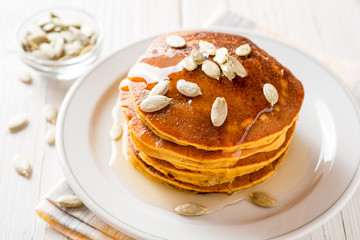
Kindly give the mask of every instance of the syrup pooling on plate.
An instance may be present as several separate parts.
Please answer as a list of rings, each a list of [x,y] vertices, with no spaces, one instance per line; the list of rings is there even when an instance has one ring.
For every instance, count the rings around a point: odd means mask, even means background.
[[[111,146],[112,150],[111,159],[109,164],[125,188],[138,199],[151,205],[171,211],[177,206],[184,203],[193,202],[200,204],[209,208],[209,213],[220,210],[225,207],[239,202],[243,200],[249,200],[248,195],[255,191],[266,191],[278,197],[285,193],[291,189],[304,178],[308,170],[308,147],[299,138],[295,136],[293,142],[296,142],[290,147],[287,159],[282,165],[276,174],[265,182],[249,189],[236,192],[230,196],[225,194],[218,193],[202,194],[194,194],[183,192],[169,188],[165,185],[148,179],[134,168],[129,161],[127,157],[127,149],[126,144],[127,132],[125,126],[123,138],[119,141],[112,141]],[[122,113],[120,109],[120,102],[118,101],[115,106],[112,113],[114,122],[119,121],[119,117]],[[284,203],[280,202],[280,205]]]

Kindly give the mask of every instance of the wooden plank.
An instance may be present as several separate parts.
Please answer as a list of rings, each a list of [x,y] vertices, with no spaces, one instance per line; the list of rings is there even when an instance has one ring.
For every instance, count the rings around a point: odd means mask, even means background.
[[[349,202],[343,209],[341,212],[342,214],[343,225],[344,227],[347,239],[359,239],[360,237],[360,223],[359,225],[360,217],[360,188],[358,188],[358,189],[352,198]]]
[[[218,1],[220,0],[196,0],[198,1],[190,0],[182,0],[181,3],[182,25],[183,28],[190,28],[203,27],[204,25],[212,15],[223,9],[227,10],[229,7],[229,0]]]
[[[356,60],[360,60],[360,47],[358,43],[360,40],[360,34],[354,34],[355,29],[360,29],[360,5],[354,1],[321,0],[317,1],[306,0],[300,1],[287,1],[275,0],[271,1],[263,0],[244,1],[230,0],[229,6],[231,10],[260,24],[263,26],[290,38],[306,46],[338,56]],[[340,47],[342,46],[352,46],[350,47]]]

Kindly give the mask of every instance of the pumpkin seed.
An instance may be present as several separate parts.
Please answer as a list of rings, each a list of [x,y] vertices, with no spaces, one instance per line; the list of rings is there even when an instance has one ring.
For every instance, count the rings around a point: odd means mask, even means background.
[[[51,22],[51,20],[49,16],[45,16],[47,17],[42,17],[36,20],[36,24],[38,24],[35,26],[39,26],[42,27],[47,24]]]
[[[220,74],[220,70],[218,66],[213,62],[209,60],[205,60],[202,64],[202,71],[208,76],[215,79],[219,80]]]
[[[83,25],[79,22],[73,19],[62,19],[62,23],[64,27],[68,26],[69,28],[70,26],[80,29],[82,26]]]
[[[140,109],[144,111],[145,112],[154,112],[162,109],[168,105],[172,99],[165,96],[159,95],[152,95],[154,96],[149,96],[141,102],[140,107]]]
[[[7,123],[7,127],[11,132],[15,132],[20,130],[25,127],[28,123],[28,115],[26,113],[22,113],[12,117],[12,119],[11,117]]]
[[[64,46],[65,55],[71,55],[75,53],[79,53],[83,47],[83,46],[79,40],[76,40],[71,43],[66,43]]]
[[[28,42],[32,41],[31,42],[36,44],[39,45],[42,43],[48,43],[50,42],[48,38],[47,38],[45,34],[41,33],[38,33],[28,36],[27,40]]]
[[[251,48],[249,44],[247,43],[245,44],[244,44],[238,47],[235,51],[236,55],[241,56],[246,56],[246,55],[250,54],[251,50]]]
[[[97,40],[97,36],[98,35],[94,34],[90,37],[89,42],[90,44],[95,45]]]
[[[251,200],[256,204],[263,207],[274,207],[278,205],[278,200],[273,196],[267,193],[263,192],[253,192],[255,193],[251,193],[250,196]]]
[[[227,116],[228,109],[227,108],[227,104],[225,98],[219,97],[217,97],[212,106],[211,115],[211,120],[214,127],[218,127],[222,125],[225,121]]]
[[[216,54],[214,58],[212,59],[219,64],[225,64],[223,63],[227,62],[228,58],[229,54],[228,56],[228,51],[225,47],[221,47],[216,50]]]
[[[55,32],[59,32],[63,29],[59,26],[56,26],[54,29]]]
[[[72,195],[63,195],[56,199],[56,203],[65,207],[72,207],[70,208],[78,207],[82,207],[84,205],[82,201],[76,196]]]
[[[215,45],[211,43],[206,41],[200,40],[199,45],[200,50],[207,58],[210,55],[215,55],[216,53],[216,49]]]
[[[32,56],[36,58],[45,59],[49,59],[48,55],[44,53],[45,52],[38,50],[34,50],[36,51],[33,51],[29,54]]]
[[[165,95],[168,90],[170,85],[170,81],[169,80],[166,80],[162,81],[156,84],[151,90],[149,94],[149,96],[158,95]]]
[[[51,146],[55,144],[55,134],[56,130],[53,126],[53,128],[48,129],[46,133],[45,134],[45,142],[50,145],[51,145]]]
[[[63,54],[64,50],[64,46],[65,42],[64,38],[60,37],[59,37],[53,41],[54,47],[53,46],[54,52],[54,56],[55,58],[59,58]]]
[[[27,158],[20,154],[17,154],[13,157],[12,162],[14,167],[17,172],[21,175],[26,176],[24,177],[29,177],[31,174],[32,169],[31,166],[30,162]]]
[[[57,15],[51,12],[50,13],[50,17],[53,19],[59,18]]]
[[[199,87],[196,83],[189,82],[184,80],[185,79],[181,79],[177,81],[177,88],[180,93],[188,97],[195,97],[201,95],[202,95],[201,91]]]
[[[247,76],[247,72],[243,66],[235,57],[231,56],[229,56],[229,61],[232,66],[233,69],[238,76],[242,77],[242,78]]]
[[[188,216],[197,216],[205,214],[209,209],[199,204],[195,203],[184,203],[186,204],[181,204],[179,205],[174,209],[177,214]]]
[[[60,33],[56,32],[51,32],[47,34],[47,38],[49,39],[51,44],[54,46],[54,41],[58,38],[62,37]]]
[[[115,141],[120,139],[123,133],[123,124],[122,126],[121,122],[117,121],[113,123],[113,125],[110,130],[110,138],[114,140],[115,140]]]
[[[227,77],[231,82],[232,80],[232,79],[236,77],[236,74],[234,68],[233,70],[233,66],[230,61],[226,61],[226,62],[220,65],[222,71],[225,77]]]
[[[167,45],[169,45],[171,47],[176,48],[180,48],[185,46],[186,44],[186,43],[185,39],[180,36],[176,35],[169,35],[168,37],[167,35],[166,41]]]
[[[50,104],[46,104],[43,108],[43,115],[47,121],[51,122],[49,123],[55,124],[56,122],[58,111],[58,110],[54,105]]]
[[[30,72],[26,69],[22,67],[17,69],[17,76],[20,81],[24,83],[29,84],[32,82],[32,78]]]
[[[65,30],[66,31],[61,31],[60,34],[64,39],[66,42],[70,42],[74,41],[73,33],[71,31]]]
[[[265,83],[263,87],[263,93],[267,101],[273,106],[278,102],[278,93],[276,89],[272,84],[268,83]]]
[[[40,47],[40,51],[41,51],[46,55],[48,59],[53,59],[55,56],[55,52],[52,46],[48,43],[43,43],[38,47]]]
[[[91,26],[87,24],[85,24],[80,27],[80,31],[88,38],[94,34],[95,32],[94,28]]]
[[[192,71],[196,69],[198,65],[195,63],[192,56],[189,56],[185,57],[182,61],[183,67],[188,71]]]
[[[45,32],[49,32],[54,29],[55,25],[56,24],[49,22],[51,23],[48,23],[42,26],[42,28]]]
[[[73,36],[75,40],[80,42],[82,46],[85,46],[89,44],[89,38],[80,31],[78,29],[74,28],[75,29],[78,31],[74,32],[73,31]]]
[[[30,24],[32,25],[29,25],[26,31],[27,36],[36,35],[43,35],[47,34],[43,30],[40,25],[34,24]]]
[[[200,65],[205,59],[203,55],[200,50],[196,49],[193,49],[191,53],[191,55],[195,64]]]

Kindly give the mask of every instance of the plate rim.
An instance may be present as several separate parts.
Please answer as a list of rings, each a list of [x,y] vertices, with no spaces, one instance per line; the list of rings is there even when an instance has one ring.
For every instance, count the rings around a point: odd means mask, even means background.
[[[112,214],[108,212],[97,203],[89,200],[93,200],[77,180],[69,165],[67,163],[66,154],[64,148],[62,136],[62,131],[67,109],[73,97],[88,77],[96,70],[116,55],[128,48],[135,46],[141,43],[162,35],[162,33],[145,37],[134,42],[130,43],[108,55],[101,60],[84,75],[80,79],[76,80],[67,93],[62,103],[59,111],[58,122],[56,129],[56,147],[59,154],[59,160],[64,174],[74,192],[78,195],[83,197],[82,199],[88,208],[107,223],[113,226],[122,226],[120,231],[130,236],[134,236],[138,238],[149,239],[150,236],[153,239],[162,239],[158,237],[127,224],[127,223],[115,218]],[[322,213],[298,228],[274,237],[277,239],[290,238],[294,238],[302,236],[314,230],[327,221],[341,210],[348,202],[356,191],[360,183],[360,160],[358,158],[356,172],[352,177],[350,183],[336,201],[335,201]],[[255,35],[268,40],[277,42],[305,56],[317,64],[328,73],[329,73],[349,99],[356,114],[359,125],[360,127],[360,114],[359,107],[353,95],[343,81],[330,69],[314,57],[298,48],[282,40],[277,39],[264,34],[237,28],[229,27],[212,27],[208,28],[198,28],[178,29],[173,32],[190,30],[209,31],[234,33],[247,35],[248,34]],[[83,198],[85,194],[88,198]]]

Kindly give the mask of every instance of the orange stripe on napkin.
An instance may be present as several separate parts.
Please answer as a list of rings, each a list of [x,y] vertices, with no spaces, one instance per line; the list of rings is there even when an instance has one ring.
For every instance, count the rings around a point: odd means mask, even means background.
[[[35,210],[38,215],[52,227],[64,235],[68,237],[73,240],[91,240],[91,239],[77,232],[66,227],[54,220],[44,213],[39,210]]]

